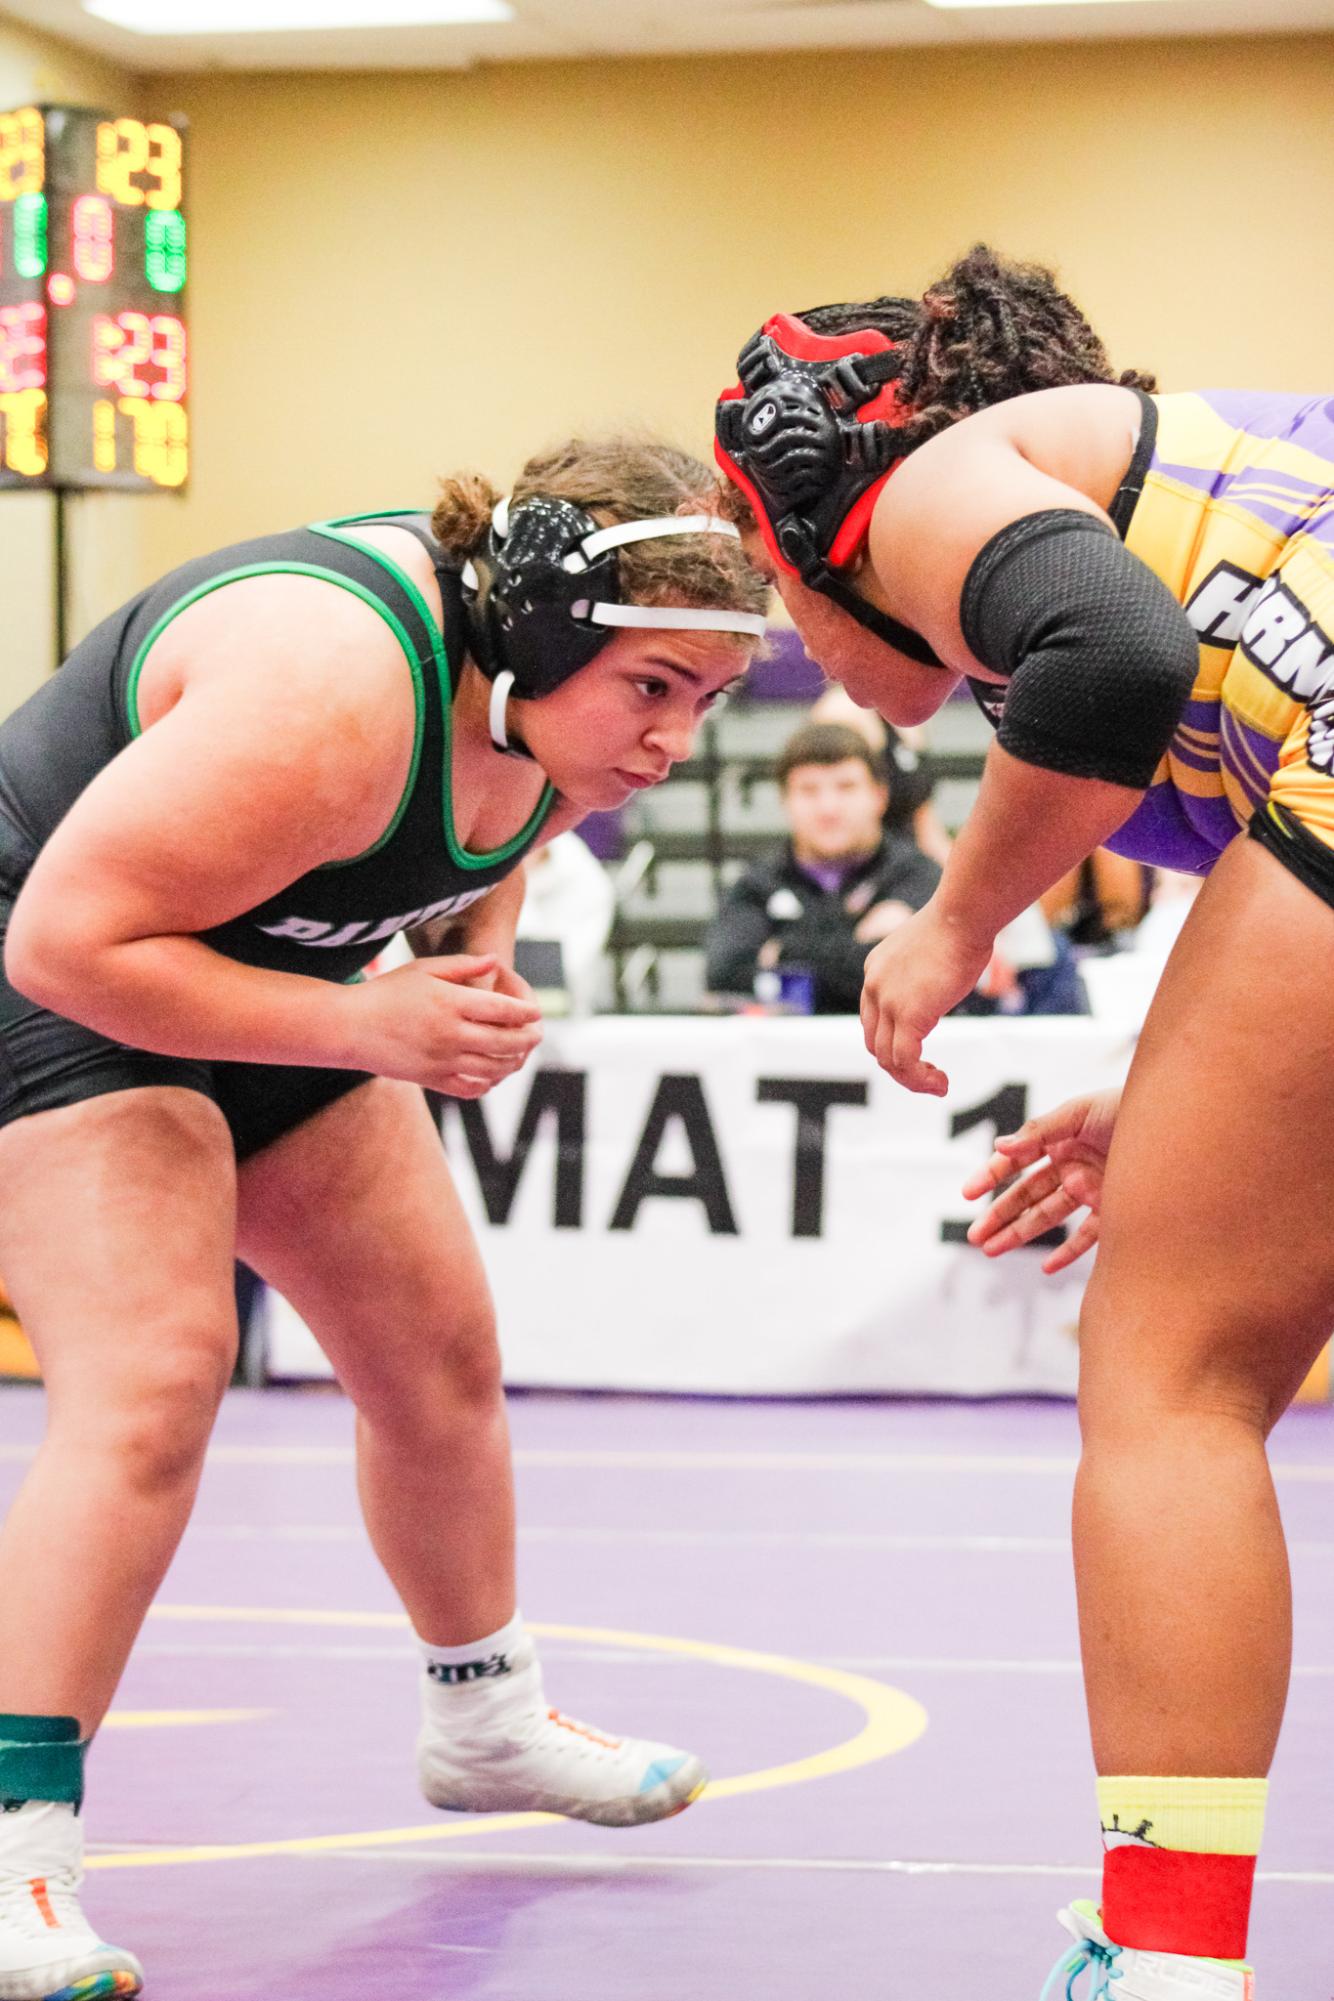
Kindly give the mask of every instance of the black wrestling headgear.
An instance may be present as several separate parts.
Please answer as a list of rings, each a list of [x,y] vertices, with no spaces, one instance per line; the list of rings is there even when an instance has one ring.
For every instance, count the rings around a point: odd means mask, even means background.
[[[666,516],[600,526],[591,513],[569,501],[539,495],[512,506],[500,501],[484,548],[464,565],[463,582],[468,595],[472,648],[479,667],[492,682],[491,735],[498,748],[512,749],[504,722],[508,698],[538,699],[554,691],[600,652],[618,627],[727,632],[762,638],[767,624],[761,615],[718,609],[631,604],[621,598],[617,550],[627,543],[681,534],[708,533],[738,537],[736,526],[712,515]]]

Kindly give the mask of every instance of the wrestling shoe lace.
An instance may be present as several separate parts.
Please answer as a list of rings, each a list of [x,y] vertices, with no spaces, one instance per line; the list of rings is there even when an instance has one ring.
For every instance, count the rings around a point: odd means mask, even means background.
[[[1059,1919],[1076,1944],[1066,1949],[1043,1988],[1042,2001],[1052,2001],[1063,1994],[1064,2001],[1076,2001],[1076,1989],[1085,1973],[1091,1976],[1090,1984],[1081,1991],[1080,2001],[1254,2001],[1254,1976],[1250,1966],[1114,1944],[1103,1929],[1097,1907],[1083,1899],[1059,1913]]]
[[[1084,1972],[1096,1968],[1094,1983],[1087,1991],[1083,2001],[1107,2001],[1111,1994],[1112,1984],[1123,1977],[1116,1965],[1122,1950],[1114,1946],[1103,1946],[1093,1940],[1085,1939],[1073,1954],[1063,1953],[1048,1978],[1039,2001],[1046,2001],[1055,1991],[1055,1984],[1063,1974],[1067,1976],[1064,1992],[1065,2001],[1075,2001],[1075,1984]]]

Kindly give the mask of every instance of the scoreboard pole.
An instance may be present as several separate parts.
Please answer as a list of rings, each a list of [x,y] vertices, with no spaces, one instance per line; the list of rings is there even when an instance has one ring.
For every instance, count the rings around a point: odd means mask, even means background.
[[[66,505],[67,495],[63,486],[54,490],[54,554],[53,567],[55,667],[62,665],[68,651],[69,562]]]

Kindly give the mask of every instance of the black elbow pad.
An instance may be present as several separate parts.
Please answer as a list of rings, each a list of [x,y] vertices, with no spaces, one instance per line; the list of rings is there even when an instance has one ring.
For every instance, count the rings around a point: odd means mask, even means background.
[[[960,612],[964,639],[978,661],[1009,678],[997,735],[1001,746],[1021,761],[1057,772],[1145,790],[1170,742],[1198,671],[1198,640],[1183,611],[1167,587],[1098,518],[1077,510],[1056,509],[1027,516],[1006,526],[981,549],[966,579]]]

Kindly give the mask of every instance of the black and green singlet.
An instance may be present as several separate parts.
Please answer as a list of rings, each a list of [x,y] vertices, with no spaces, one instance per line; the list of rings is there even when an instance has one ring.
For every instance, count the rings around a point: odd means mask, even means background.
[[[182,566],[118,610],[78,645],[58,672],[0,727],[0,1126],[119,1091],[167,1085],[202,1093],[217,1103],[230,1128],[238,1160],[246,1160],[368,1080],[364,1072],[168,1056],[114,1040],[30,1000],[4,976],[3,953],[11,911],[37,855],[78,796],[140,730],[137,683],[153,643],[190,604],[245,578],[272,574],[310,576],[358,596],[389,624],[399,643],[415,693],[416,725],[409,775],[396,810],[380,838],[359,857],[319,865],[254,907],[199,936],[217,951],[244,964],[342,982],[355,978],[397,930],[467,908],[508,875],[539,836],[554,799],[548,787],[526,826],[500,848],[479,855],[466,849],[455,830],[451,792],[451,711],[464,657],[466,631],[459,578],[429,534],[426,515],[409,512],[348,517],[240,544]],[[356,541],[348,531],[374,522],[406,528],[430,551],[443,596],[443,632],[412,578],[386,554]]]
[[[244,963],[343,981],[366,965],[398,929],[464,909],[511,872],[539,835],[553,800],[548,787],[527,825],[502,847],[480,854],[467,850],[455,831],[451,790],[451,709],[464,653],[465,633],[459,576],[429,534],[426,515],[403,513],[347,517],[235,545],[180,566],[110,616],[76,647],[58,673],[0,727],[0,876],[13,894],[56,824],[91,780],[139,732],[138,681],[150,649],[175,618],[196,601],[248,577],[281,574],[315,577],[358,596],[386,622],[399,642],[415,691],[416,729],[408,779],[391,821],[375,844],[359,856],[314,868],[269,899],[202,936],[213,948]],[[355,540],[348,531],[371,523],[405,528],[425,544],[434,562],[444,609],[443,633],[415,582],[390,556]]]

